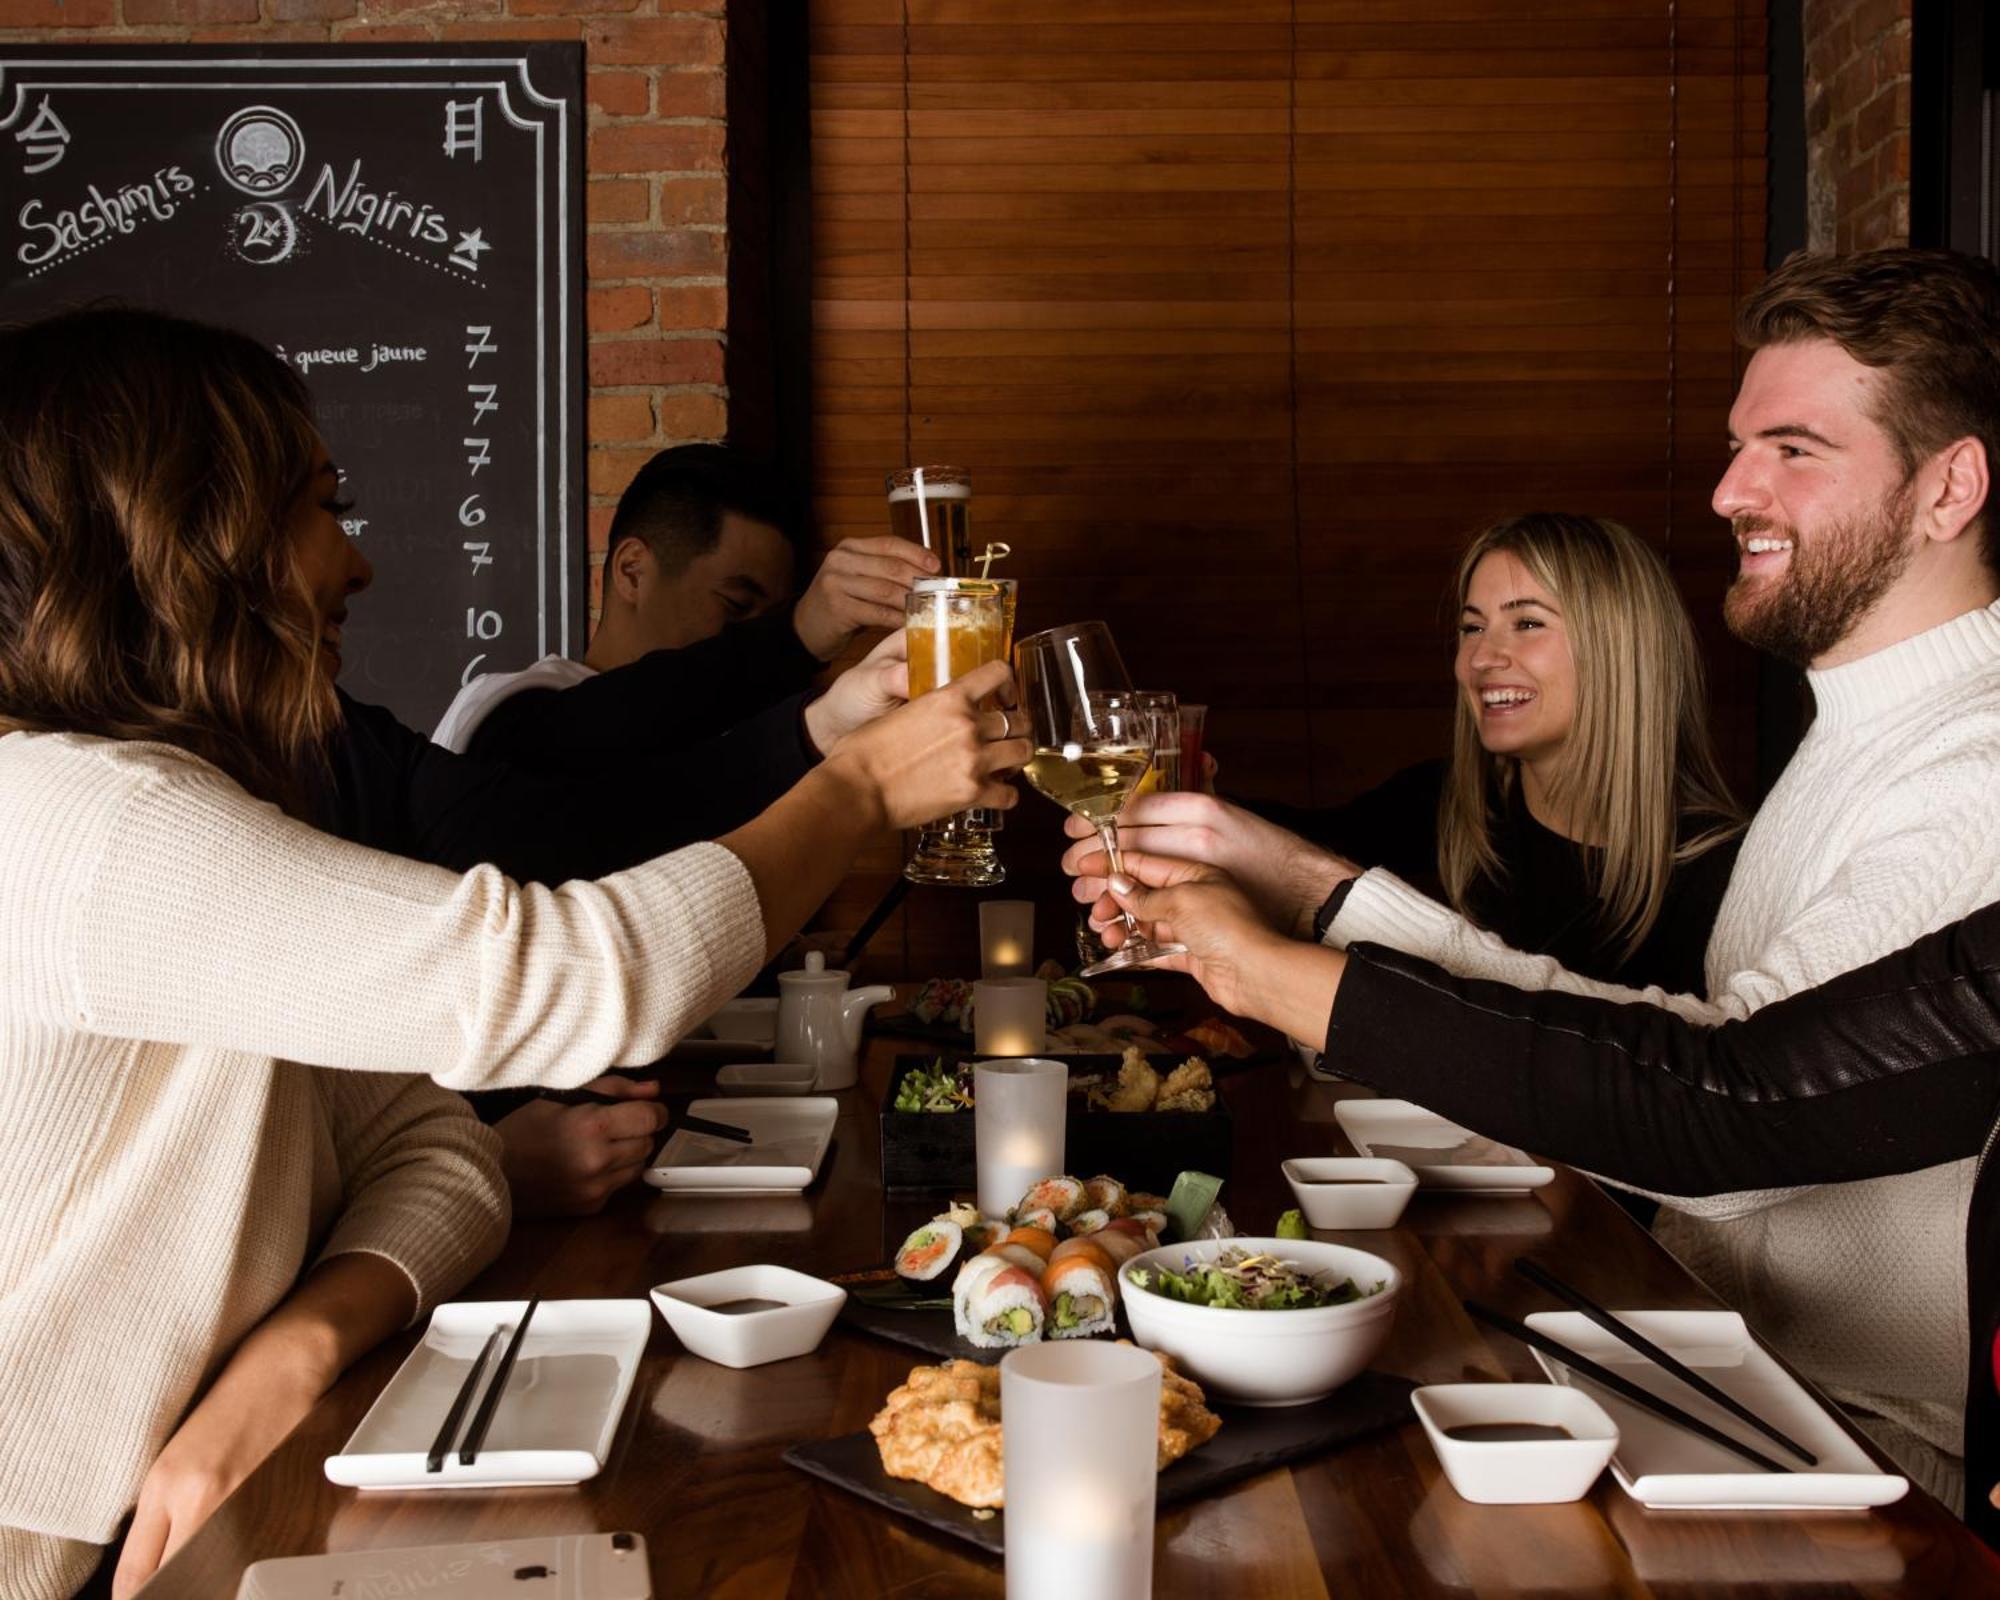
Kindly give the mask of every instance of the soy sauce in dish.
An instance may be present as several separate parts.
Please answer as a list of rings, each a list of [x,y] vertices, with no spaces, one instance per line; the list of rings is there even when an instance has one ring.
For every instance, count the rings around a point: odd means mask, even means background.
[[[1455,1441],[1489,1443],[1518,1442],[1543,1442],[1576,1439],[1575,1435],[1559,1425],[1522,1422],[1462,1423],[1443,1429],[1444,1436]]]
[[[785,1308],[785,1302],[762,1298],[744,1297],[715,1304],[706,1308],[715,1313],[727,1315],[743,1315]]]

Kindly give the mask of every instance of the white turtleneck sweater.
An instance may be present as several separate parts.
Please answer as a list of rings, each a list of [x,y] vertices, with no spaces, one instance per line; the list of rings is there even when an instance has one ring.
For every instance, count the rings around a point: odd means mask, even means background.
[[[1818,708],[1815,721],[1746,835],[1706,953],[1707,1000],[1603,984],[1568,973],[1549,959],[1513,951],[1383,871],[1369,871],[1354,885],[1327,936],[1331,944],[1377,942],[1431,959],[1460,975],[1662,1005],[1702,1022],[1733,1018],[1837,976],[2000,898],[2000,601],[1857,661],[1807,675]],[[1669,1197],[1655,1232],[1788,1358],[1838,1400],[1929,1490],[1958,1508],[1968,1313],[1962,1238],[1976,1163],[1968,1161],[1903,1176],[1823,1188],[1762,1191],[1702,1200]]]
[[[547,889],[514,885],[489,867],[460,876],[342,842],[287,818],[199,760],[162,745],[18,732],[0,740],[0,1124],[8,1138],[0,1192],[0,1593],[63,1592],[84,1556],[71,1541],[101,1543],[114,1533],[150,1463],[218,1362],[281,1300],[314,1257],[369,1250],[401,1265],[427,1308],[496,1250],[507,1212],[491,1136],[419,1071],[455,1088],[581,1083],[613,1064],[650,1061],[756,973],[765,944],[756,892],[743,863],[720,845],[700,844],[600,881]]]

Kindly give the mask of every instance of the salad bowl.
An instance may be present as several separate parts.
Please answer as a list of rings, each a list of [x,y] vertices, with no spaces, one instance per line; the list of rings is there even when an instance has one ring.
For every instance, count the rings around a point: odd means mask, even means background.
[[[1293,1406],[1325,1397],[1364,1369],[1383,1344],[1392,1326],[1402,1284],[1398,1268],[1379,1256],[1350,1247],[1306,1240],[1229,1238],[1168,1245],[1134,1256],[1120,1271],[1120,1296],[1137,1343],[1172,1355],[1182,1370],[1216,1397],[1248,1405]],[[1344,1297],[1313,1305],[1314,1294],[1291,1286],[1309,1278],[1324,1287],[1351,1286]],[[1240,1256],[1282,1265],[1245,1268],[1229,1265]]]

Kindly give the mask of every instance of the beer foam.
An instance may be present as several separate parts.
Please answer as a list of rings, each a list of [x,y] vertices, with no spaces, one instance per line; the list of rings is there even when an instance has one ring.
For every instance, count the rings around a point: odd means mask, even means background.
[[[924,485],[924,500],[929,501],[952,500],[965,500],[971,497],[971,486],[963,483],[928,483]],[[891,504],[917,499],[917,491],[914,485],[898,486],[889,492],[888,500]]]

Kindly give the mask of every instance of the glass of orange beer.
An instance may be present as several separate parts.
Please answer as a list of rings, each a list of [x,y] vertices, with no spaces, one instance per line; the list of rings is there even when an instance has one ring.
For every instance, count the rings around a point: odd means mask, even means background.
[[[1013,580],[964,578],[918,579],[905,601],[911,697],[935,690],[989,662],[1010,658],[1017,586]],[[921,830],[917,851],[903,871],[911,882],[983,887],[1005,882],[1005,871],[993,843],[999,817],[984,810],[972,810],[939,820]]]

